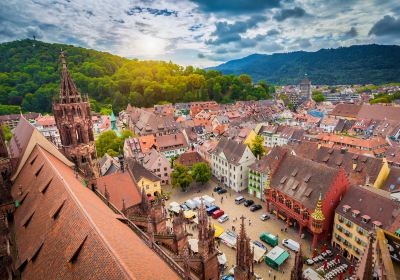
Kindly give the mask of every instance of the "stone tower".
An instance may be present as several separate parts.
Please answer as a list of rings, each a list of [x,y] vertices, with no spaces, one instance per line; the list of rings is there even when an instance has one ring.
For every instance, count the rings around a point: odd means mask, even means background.
[[[242,216],[241,218],[242,220],[240,232],[237,238],[237,247],[236,266],[234,270],[234,280],[248,280],[255,279],[254,274],[253,260],[253,256],[254,252],[251,251],[250,244],[250,238],[248,238],[245,231],[244,220],[245,218]]]
[[[56,124],[60,134],[62,149],[65,156],[75,163],[77,168],[83,175],[85,179],[89,180],[98,177],[99,172],[97,167],[95,143],[94,144],[93,128],[91,116],[90,104],[87,96],[82,97],[71,77],[68,71],[66,60],[62,51],[60,57],[62,65],[62,70],[59,100],[53,101],[53,111],[55,118]]]
[[[200,279],[205,280],[215,280],[219,279],[219,265],[217,257],[217,252],[215,248],[215,239],[214,235],[215,231],[214,227],[209,223],[207,214],[203,202],[202,202],[199,209],[198,214],[198,219],[199,223],[198,226],[199,230],[198,237],[198,251],[201,258],[203,274]]]

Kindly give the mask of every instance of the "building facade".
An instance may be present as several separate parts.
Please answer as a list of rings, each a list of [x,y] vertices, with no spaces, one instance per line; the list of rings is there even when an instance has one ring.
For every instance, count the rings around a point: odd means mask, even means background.
[[[214,150],[212,157],[212,174],[226,186],[237,192],[244,190],[247,188],[249,166],[254,163],[256,159],[252,153],[248,146],[226,138],[222,138]]]
[[[368,187],[352,186],[344,196],[335,212],[334,226],[333,231],[332,246],[340,250],[345,257],[352,261],[358,261],[365,251],[368,243],[368,234],[378,228],[385,230],[389,230],[399,216],[400,212],[400,203],[391,199],[388,193],[383,191]]]

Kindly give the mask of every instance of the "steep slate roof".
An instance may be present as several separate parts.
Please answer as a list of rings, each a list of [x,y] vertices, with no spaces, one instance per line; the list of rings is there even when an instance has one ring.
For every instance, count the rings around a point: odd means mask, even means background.
[[[234,163],[238,163],[241,158],[247,147],[246,145],[227,138],[221,138],[218,144],[212,153],[217,154],[221,154],[219,153],[223,152],[228,161]]]
[[[268,154],[264,156],[259,160],[256,160],[256,162],[249,166],[249,168],[256,171],[260,173],[264,173],[264,174],[268,171],[273,171],[278,165],[280,161],[287,154],[288,150],[280,146],[276,146],[271,150],[270,150]]]
[[[314,143],[302,143],[293,146],[294,152],[299,156],[307,158],[334,168],[344,168],[350,180],[354,184],[358,184],[362,185],[366,184],[367,176],[370,183],[374,183],[378,176],[383,164],[382,159],[374,158],[368,156],[362,155],[339,149],[324,147],[318,147],[318,144]]]
[[[16,179],[12,189],[12,197],[19,200],[21,204],[14,213],[15,227],[15,235],[19,258],[17,265],[21,270],[22,279],[178,279],[177,275],[127,226],[119,220],[117,215],[109,208],[88,188],[83,185],[80,179],[70,167],[38,145],[36,145]]]
[[[160,181],[160,178],[145,168],[135,160],[131,158],[130,158],[126,160],[128,165],[129,170],[134,179],[136,183],[142,178],[145,178],[153,182]]]
[[[382,189],[389,192],[396,192],[400,191],[400,168],[396,167],[391,167],[390,170],[389,174],[384,184],[381,189]]]
[[[53,143],[49,141],[27,120],[22,116],[17,126],[13,132],[13,137],[10,141],[10,156],[14,171],[11,180],[15,180],[30,154],[34,147],[38,144],[43,147],[66,164],[68,166],[72,167],[73,163],[68,160],[58,149]]]
[[[287,155],[282,161],[273,175],[271,179],[271,187],[276,189],[295,199],[297,201],[309,209],[314,209],[317,203],[320,193],[324,196],[334,179],[338,174],[339,170],[327,166],[304,158],[292,155]]]
[[[373,222],[378,221],[382,223],[381,228],[388,229],[395,221],[400,214],[400,203],[391,199],[387,192],[375,188],[371,188],[356,186],[351,186],[343,197],[339,205],[336,210],[340,215],[353,222],[359,224],[368,229],[373,229]],[[361,222],[364,215],[370,216],[370,221],[366,223]],[[352,214],[352,210],[358,210],[359,213],[355,218]],[[351,208],[346,212],[343,210],[344,206],[350,206]]]
[[[126,208],[135,205],[139,204],[141,201],[141,195],[137,187],[134,182],[133,178],[130,175],[128,171],[123,173],[120,172],[105,176],[97,178],[97,188],[104,196],[106,187],[110,197],[110,202],[120,210],[122,210],[123,206],[123,200],[124,200]]]

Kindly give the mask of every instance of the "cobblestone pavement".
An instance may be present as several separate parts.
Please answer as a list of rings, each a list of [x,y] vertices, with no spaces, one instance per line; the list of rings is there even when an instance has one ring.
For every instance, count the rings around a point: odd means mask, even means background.
[[[259,240],[259,236],[261,232],[266,231],[279,236],[280,247],[284,247],[280,244],[283,239],[290,238],[294,240],[299,241],[298,235],[296,230],[289,228],[286,233],[280,230],[285,227],[285,223],[277,219],[271,215],[271,219],[267,221],[261,221],[260,217],[265,211],[265,206],[259,199],[252,197],[256,204],[261,204],[264,208],[256,212],[252,212],[242,204],[236,205],[234,200],[239,194],[229,190],[227,194],[221,195],[215,194],[212,190],[217,184],[213,181],[203,186],[191,187],[186,193],[178,189],[173,189],[165,186],[164,191],[171,193],[171,198],[167,201],[166,206],[173,201],[180,203],[184,203],[187,199],[207,194],[214,197],[217,205],[229,215],[229,220],[222,224],[215,220],[212,221],[226,229],[230,229],[234,226],[237,232],[240,228],[240,216],[244,214],[245,220],[246,231],[251,240]],[[283,272],[279,272],[272,269],[263,262],[255,264],[255,272],[264,279],[274,279],[274,274],[277,279],[290,279],[290,273],[293,266],[295,253],[289,250],[290,254],[289,258],[282,267]],[[235,265],[237,251],[221,243],[219,249],[226,254],[228,262],[228,269]],[[305,240],[301,240],[304,255],[310,256],[311,238],[309,237]],[[250,194],[242,193],[245,198],[250,198]],[[197,238],[197,232],[193,232],[193,238]],[[269,251],[272,247],[264,243]],[[269,271],[271,271],[271,275],[269,278]],[[237,221],[233,221],[236,216]],[[189,227],[190,232],[193,230]],[[223,200],[221,201],[222,196]]]

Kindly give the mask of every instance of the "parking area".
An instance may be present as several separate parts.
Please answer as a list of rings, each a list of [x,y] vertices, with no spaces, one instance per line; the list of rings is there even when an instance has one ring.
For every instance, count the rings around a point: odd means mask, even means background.
[[[279,237],[279,246],[286,249],[290,253],[289,257],[281,267],[279,272],[269,267],[263,262],[255,264],[255,272],[264,279],[280,279],[290,279],[290,271],[293,266],[295,253],[282,246],[281,241],[288,238],[302,243],[303,253],[306,256],[312,256],[311,249],[311,240],[299,240],[297,232],[290,228],[285,232],[281,230],[286,226],[284,222],[271,215],[269,220],[265,221],[260,220],[260,216],[265,213],[265,206],[258,198],[251,197],[246,193],[238,194],[230,190],[226,193],[221,195],[212,191],[217,185],[214,181],[204,186],[193,187],[186,192],[176,189],[167,188],[166,191],[171,194],[170,199],[167,203],[167,206],[170,202],[175,201],[181,204],[187,200],[199,196],[208,195],[216,199],[215,204],[227,214],[229,215],[229,220],[221,224],[216,219],[212,219],[213,223],[217,224],[226,230],[232,230],[232,226],[237,233],[240,228],[240,218],[242,214],[245,218],[247,235],[253,240],[260,240],[259,237],[262,232],[269,232]],[[218,249],[225,253],[228,263],[228,270],[235,264],[236,258],[236,250],[229,247],[221,242]],[[250,211],[250,207],[245,207],[243,203],[236,205],[234,199],[242,194],[246,199],[250,199],[254,200],[254,204],[261,204],[263,209],[253,212]],[[263,243],[268,248],[268,252],[273,247]],[[189,226],[189,231],[195,231],[197,230]],[[198,232],[193,232],[195,238]]]

